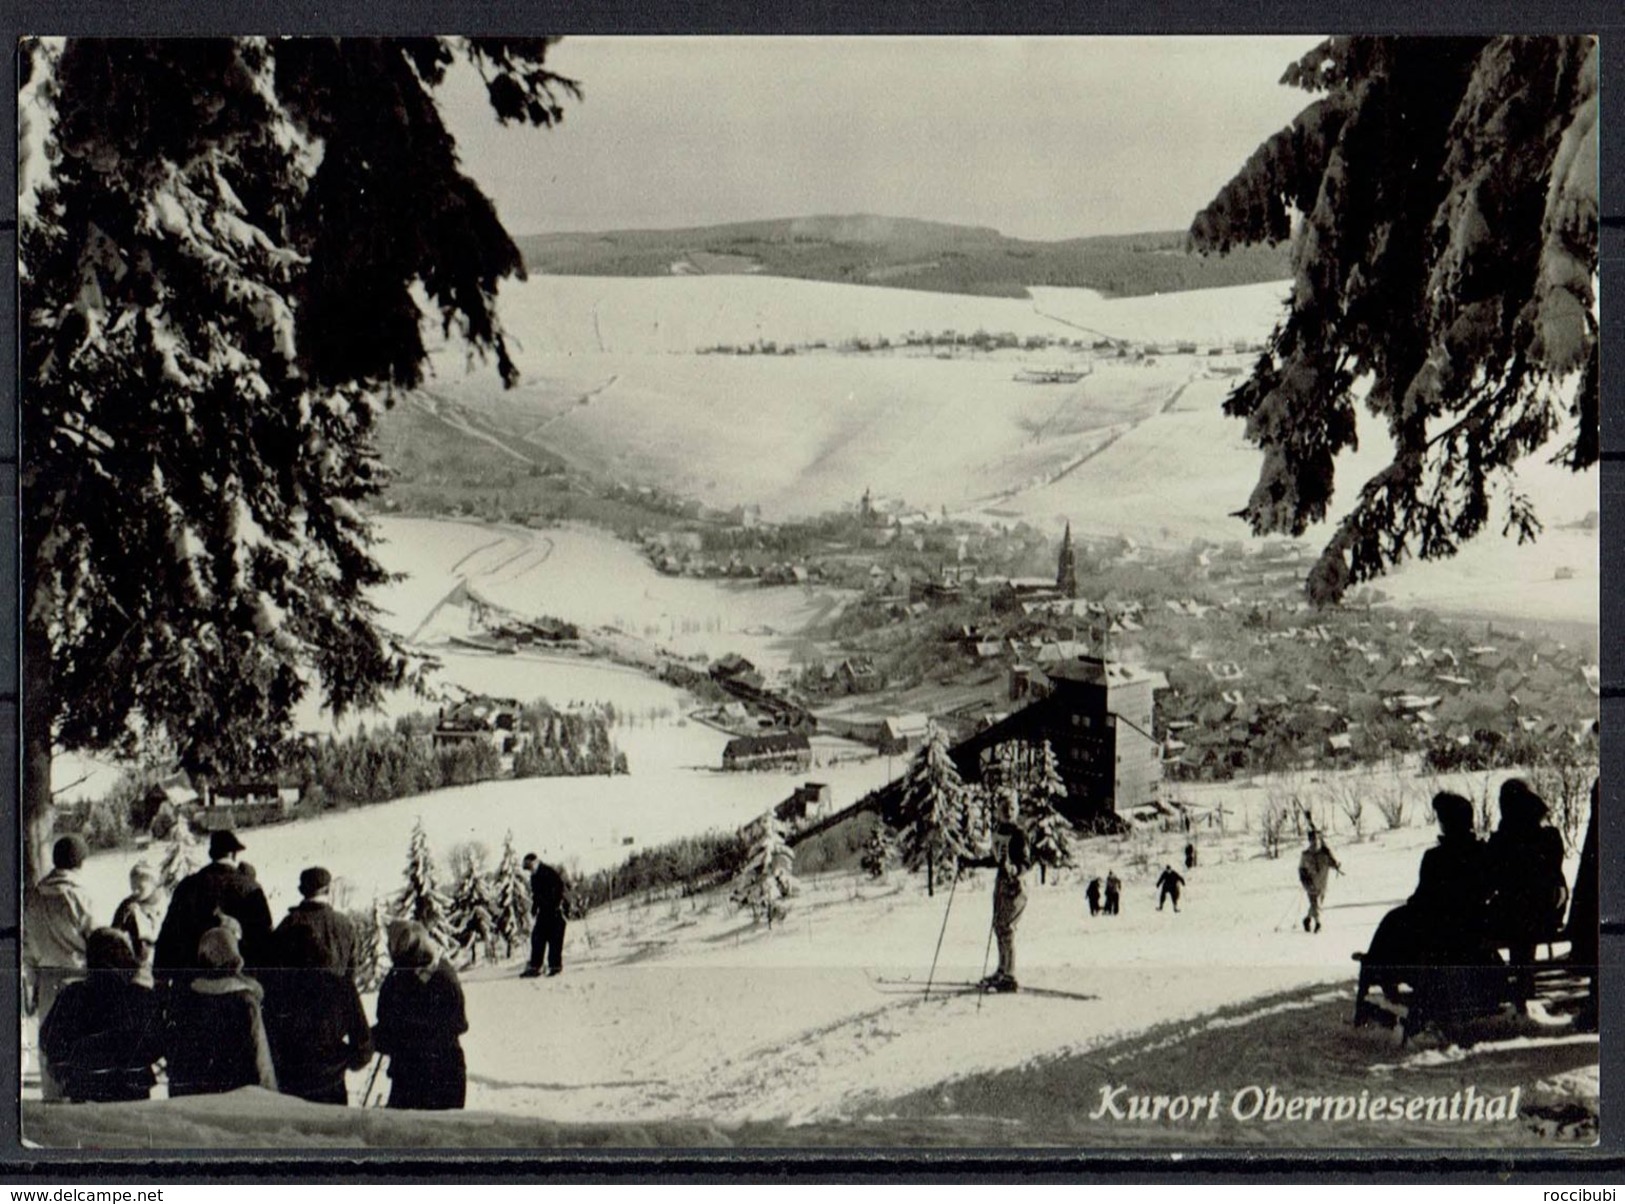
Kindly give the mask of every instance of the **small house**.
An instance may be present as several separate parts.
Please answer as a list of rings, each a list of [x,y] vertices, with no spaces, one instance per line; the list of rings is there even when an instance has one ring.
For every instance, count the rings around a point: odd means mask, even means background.
[[[781,822],[798,825],[821,818],[829,812],[831,801],[831,792],[827,783],[809,781],[796,788],[790,797],[776,806],[774,814]]]
[[[918,747],[925,741],[929,728],[929,720],[926,715],[917,713],[898,716],[888,716],[881,722],[878,746],[880,751],[888,755],[897,755]]]

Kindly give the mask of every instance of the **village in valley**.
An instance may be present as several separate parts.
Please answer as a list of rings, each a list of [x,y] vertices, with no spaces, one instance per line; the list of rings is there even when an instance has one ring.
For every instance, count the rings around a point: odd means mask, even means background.
[[[1278,239],[1229,256],[1192,254],[1183,230],[1038,242],[978,226],[859,214],[521,238],[528,278],[503,285],[501,374],[473,370],[454,323],[422,331],[423,380],[393,388],[364,439],[368,486],[346,514],[377,563],[358,605],[392,658],[366,705],[335,708],[281,680],[288,721],[250,744],[130,725],[118,739],[48,749],[52,835],[82,838],[84,890],[109,915],[137,868],[170,892],[233,840],[277,918],[299,905],[312,866],[357,936],[354,984],[370,1018],[391,973],[391,924],[422,923],[464,991],[467,1116],[385,1114],[374,1068],[348,1071],[346,1110],[257,1091],[171,1100],[161,1074],[150,1102],[63,1107],[42,1101],[39,1017],[22,1022],[24,1122],[40,1145],[719,1146],[1383,1146],[1395,1130],[1361,1120],[1269,1127],[1231,1108],[1200,1131],[1115,1117],[1110,1093],[1276,1090],[1331,1099],[1496,1097],[1496,1124],[1464,1125],[1435,1105],[1404,1141],[1496,1149],[1594,1142],[1600,1101],[1596,974],[1572,962],[1573,928],[1546,923],[1533,962],[1510,968],[1489,941],[1486,999],[1456,1015],[1410,981],[1377,990],[1374,932],[1415,892],[1442,795],[1471,808],[1469,835],[1487,841],[1520,781],[1543,801],[1569,899],[1594,832],[1600,753],[1599,527],[1595,475],[1523,463],[1513,483],[1542,499],[1537,540],[1485,532],[1426,559],[1400,541],[1392,563],[1315,593],[1332,529],[1386,462],[1382,431],[1361,415],[1334,456],[1339,492],[1296,535],[1269,534],[1237,508],[1262,491],[1257,433],[1227,410],[1276,357],[1295,261]],[[525,853],[556,869],[569,898],[547,975],[533,956]],[[1338,874],[1309,891],[1300,860],[1320,848]],[[253,629],[274,644],[277,608],[264,596]]]

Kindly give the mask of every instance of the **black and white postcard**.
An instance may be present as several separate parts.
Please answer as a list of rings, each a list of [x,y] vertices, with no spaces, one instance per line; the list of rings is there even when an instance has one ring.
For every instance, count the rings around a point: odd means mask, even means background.
[[[21,1131],[40,1150],[730,1148],[1576,1150],[1597,1143],[1599,689],[1598,42],[1586,36],[1292,37],[43,38],[23,41],[18,106],[23,843]]]

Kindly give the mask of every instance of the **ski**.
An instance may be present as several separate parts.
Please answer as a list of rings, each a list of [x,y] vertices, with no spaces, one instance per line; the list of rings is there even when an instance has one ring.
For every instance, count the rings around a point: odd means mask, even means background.
[[[1097,1001],[1098,996],[1050,988],[1021,985],[1016,992],[1007,993],[995,991],[979,982],[960,980],[933,981],[929,987],[930,994],[953,995],[979,993],[989,995],[1012,994],[1086,1002]],[[877,977],[871,979],[871,983],[880,993],[902,995],[924,995],[927,989],[926,984],[917,980]]]

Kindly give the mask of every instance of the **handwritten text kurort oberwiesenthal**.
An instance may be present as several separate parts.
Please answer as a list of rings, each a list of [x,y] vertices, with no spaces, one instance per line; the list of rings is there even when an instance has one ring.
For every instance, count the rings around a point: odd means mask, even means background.
[[[1089,1119],[1134,1122],[1208,1123],[1226,1118],[1248,1123],[1355,1122],[1407,1123],[1426,1122],[1481,1124],[1516,1120],[1521,1090],[1518,1086],[1504,1093],[1483,1094],[1471,1086],[1447,1095],[1407,1095],[1364,1091],[1342,1095],[1283,1094],[1274,1086],[1247,1085],[1226,1094],[1217,1089],[1207,1094],[1148,1094],[1134,1091],[1129,1085],[1102,1085],[1097,1106],[1088,1114]]]

